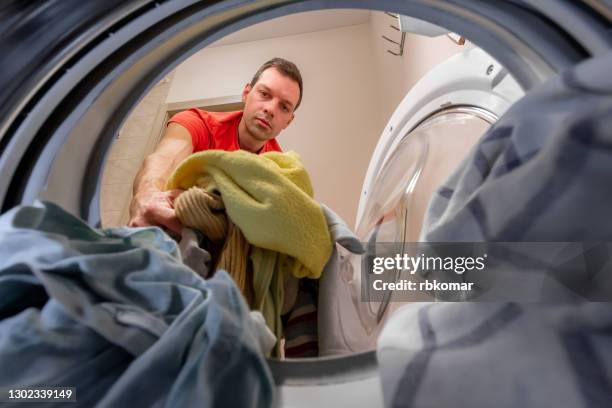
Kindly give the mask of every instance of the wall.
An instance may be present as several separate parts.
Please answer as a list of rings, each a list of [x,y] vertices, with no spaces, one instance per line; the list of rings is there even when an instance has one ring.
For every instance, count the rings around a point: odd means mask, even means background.
[[[153,88],[140,102],[134,109],[120,130],[117,138],[113,144],[106,163],[101,184],[100,202],[102,226],[107,227],[124,225],[128,222],[129,206],[132,195],[132,187],[133,181],[146,155],[150,149],[151,140],[155,135],[153,125],[160,109],[164,108],[166,99],[172,78],[172,73],[157,84]]]
[[[284,150],[295,150],[300,154],[313,182],[316,198],[330,206],[351,225],[354,221],[363,178],[382,126],[378,112],[379,97],[372,53],[371,29],[369,24],[360,24],[335,29],[204,49],[179,66],[168,94],[168,103],[234,95],[238,95],[260,65],[271,57],[280,56],[295,62],[301,70],[304,81],[304,94],[302,104],[297,111],[295,120],[281,135],[278,139]]]
[[[397,48],[380,37],[384,35],[399,42],[401,34],[388,26],[391,24],[398,25],[397,20],[381,12],[372,11],[370,19],[372,34],[371,38],[373,51],[374,67],[379,81],[380,93],[379,111],[383,122],[385,124],[397,106],[412,86],[433,67],[452,56],[473,46],[469,41],[463,46],[457,45],[445,36],[429,37],[408,33],[406,35],[403,55],[400,57],[389,54],[387,48],[397,52]]]

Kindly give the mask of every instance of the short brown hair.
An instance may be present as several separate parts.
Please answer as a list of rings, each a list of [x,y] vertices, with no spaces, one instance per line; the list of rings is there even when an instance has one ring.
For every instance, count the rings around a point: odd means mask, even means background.
[[[298,108],[302,99],[303,87],[303,83],[300,71],[295,64],[285,59],[276,57],[264,63],[255,74],[250,83],[251,87],[254,87],[263,72],[269,68],[275,68],[283,75],[293,80],[298,84],[300,93],[299,98],[294,110]]]

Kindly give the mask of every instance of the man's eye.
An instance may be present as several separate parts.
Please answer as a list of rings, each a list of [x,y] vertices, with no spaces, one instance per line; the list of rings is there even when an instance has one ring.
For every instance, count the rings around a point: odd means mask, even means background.
[[[289,112],[289,110],[287,106],[283,105],[282,107],[281,105],[281,109],[285,112]]]
[[[264,91],[260,91],[261,95],[265,97],[269,94],[268,93]]]

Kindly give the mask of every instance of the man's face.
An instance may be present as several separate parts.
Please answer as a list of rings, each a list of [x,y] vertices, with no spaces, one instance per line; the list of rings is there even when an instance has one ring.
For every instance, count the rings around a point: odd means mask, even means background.
[[[273,67],[265,70],[253,87],[248,83],[243,90],[242,98],[245,103],[243,117],[247,129],[250,135],[258,141],[266,141],[275,137],[290,124],[294,116],[294,111],[300,95],[299,85],[293,80],[285,76]]]

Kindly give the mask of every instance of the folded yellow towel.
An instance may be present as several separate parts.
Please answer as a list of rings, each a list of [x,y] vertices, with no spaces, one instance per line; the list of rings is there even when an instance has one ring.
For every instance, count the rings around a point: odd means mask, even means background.
[[[203,187],[208,186],[212,177],[220,193],[228,215],[234,224],[238,226],[250,244],[294,257],[299,262],[294,268],[294,275],[299,278],[319,278],[322,271],[332,252],[332,242],[323,211],[319,204],[312,198],[313,192],[309,177],[296,153],[292,152],[283,153],[273,152],[257,155],[244,151],[229,152],[218,150],[209,150],[192,154],[179,165],[167,182],[167,189],[181,188],[185,190],[193,186]]]

